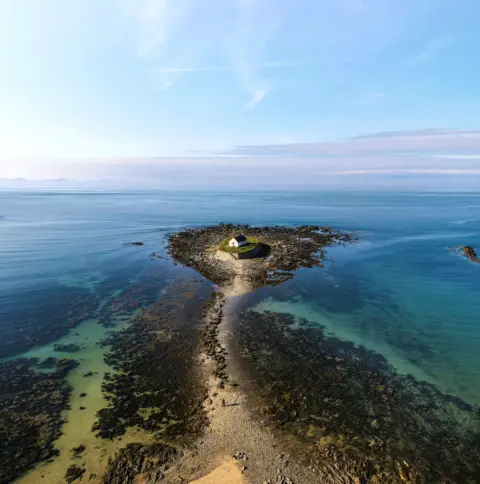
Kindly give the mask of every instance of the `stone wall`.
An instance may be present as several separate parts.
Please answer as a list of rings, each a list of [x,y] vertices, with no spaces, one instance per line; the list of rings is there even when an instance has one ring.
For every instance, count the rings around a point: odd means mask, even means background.
[[[248,259],[256,257],[258,255],[262,248],[262,244],[260,243],[252,250],[247,252],[241,253],[231,253],[232,256],[236,259]]]

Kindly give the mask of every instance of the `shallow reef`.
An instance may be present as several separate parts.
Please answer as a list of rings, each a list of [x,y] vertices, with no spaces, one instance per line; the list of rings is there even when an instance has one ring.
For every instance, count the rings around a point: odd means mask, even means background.
[[[293,441],[299,459],[308,456],[308,461],[322,473],[322,482],[423,483],[480,483],[480,453],[479,414],[477,409],[457,398],[443,394],[430,384],[397,374],[384,358],[375,352],[326,335],[322,329],[304,320],[298,322],[291,315],[280,313],[260,313],[248,310],[240,314],[236,335],[240,360],[245,368],[248,383],[246,387],[252,401],[259,410],[259,417],[289,441]]]
[[[66,334],[72,328],[76,326],[86,319],[92,317],[98,305],[97,297],[89,291],[85,289],[55,285],[31,291],[27,302],[24,293],[17,294],[18,302],[15,309],[0,315],[2,322],[0,329],[0,335],[2,342],[0,349],[0,358],[10,357],[23,353],[36,346],[42,346],[57,340]],[[11,301],[11,306],[15,308],[15,301]]]
[[[334,314],[347,315],[354,321],[355,327],[366,334],[370,333],[378,335],[390,345],[403,351],[402,355],[413,364],[417,364],[421,360],[433,359],[437,357],[435,348],[428,344],[428,336],[425,329],[415,323],[414,318],[396,299],[392,292],[375,284],[373,279],[367,275],[353,263],[349,263],[349,267],[337,272],[333,269],[335,285],[325,271],[316,271],[314,279],[304,278],[297,278],[295,282],[295,291],[286,298],[300,296],[321,313],[327,311]],[[279,299],[278,294],[274,294],[274,299]]]
[[[152,433],[164,441],[187,442],[196,436],[204,427],[206,420],[202,403],[205,396],[205,390],[197,373],[196,359],[199,345],[198,319],[205,300],[211,293],[211,285],[205,282],[188,279],[171,284],[157,302],[139,313],[128,328],[115,334],[103,342],[112,348],[106,357],[106,362],[116,371],[106,375],[103,390],[109,405],[98,412],[98,419],[93,429],[99,437],[111,439],[124,434],[128,426],[136,426]]]
[[[105,294],[104,302],[99,308],[95,316],[104,327],[109,328],[115,326],[113,314],[118,321],[119,315],[128,319],[135,311],[152,304],[157,300],[162,291],[168,284],[168,266],[162,266],[161,271],[156,270],[145,271],[140,279],[132,282],[116,291],[112,291],[115,281],[105,281],[101,287],[97,288],[99,292],[103,293],[108,286],[112,292]]]
[[[79,345],[72,343],[68,344],[54,344],[53,346],[53,350],[58,352],[62,352],[73,353],[80,351],[82,349]]]
[[[77,365],[73,360],[55,360],[55,365],[49,372],[39,371],[35,368],[36,360],[17,359],[0,364],[0,483],[11,482],[33,467],[38,462],[48,460],[58,455],[58,451],[54,448],[54,442],[61,434],[61,429],[63,424],[62,411],[67,408],[71,389],[64,381],[66,374]]]
[[[82,478],[84,473],[86,472],[85,468],[72,464],[67,470],[65,474],[65,479],[67,484],[70,484]]]
[[[139,475],[141,475],[141,482],[153,483],[161,481],[164,477],[164,472],[168,467],[169,463],[181,456],[181,452],[174,447],[166,444],[157,443],[148,445],[136,444],[129,444],[118,452],[114,458],[110,458],[108,468],[103,478],[103,484],[133,484],[139,482]]]

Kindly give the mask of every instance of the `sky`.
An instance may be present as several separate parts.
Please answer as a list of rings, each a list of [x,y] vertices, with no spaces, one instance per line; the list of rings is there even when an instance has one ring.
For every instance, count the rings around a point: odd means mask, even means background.
[[[201,0],[0,0],[0,177],[41,179],[63,177],[85,180],[109,179],[143,183],[178,183],[177,177],[221,184],[238,177],[247,181],[252,170],[265,177],[275,175],[279,183],[311,184],[315,176],[336,180],[359,180],[370,176],[406,176],[408,183],[416,176],[480,178],[480,55],[479,0]]]

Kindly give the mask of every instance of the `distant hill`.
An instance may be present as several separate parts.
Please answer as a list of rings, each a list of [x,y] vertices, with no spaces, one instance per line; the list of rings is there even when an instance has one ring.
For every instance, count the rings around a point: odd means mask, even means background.
[[[41,184],[64,183],[78,183],[74,180],[70,180],[65,178],[45,179],[40,180],[32,179],[28,179],[20,177],[11,179],[9,178],[0,178],[0,183],[19,184],[28,183]]]

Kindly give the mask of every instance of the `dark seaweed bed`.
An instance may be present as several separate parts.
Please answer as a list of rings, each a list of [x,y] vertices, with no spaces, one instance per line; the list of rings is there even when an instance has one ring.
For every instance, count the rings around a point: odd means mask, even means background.
[[[358,482],[394,483],[399,482],[424,483],[480,483],[480,457],[479,410],[457,398],[443,394],[430,384],[397,374],[382,356],[374,352],[333,337],[327,337],[322,329],[304,320],[298,324],[291,315],[276,313],[260,313],[245,309],[239,317],[236,335],[239,355],[248,375],[250,399],[259,410],[258,416],[278,431],[280,436],[295,437],[295,451],[300,458],[307,458],[323,475],[324,482],[339,482],[339,475],[359,478]]]

